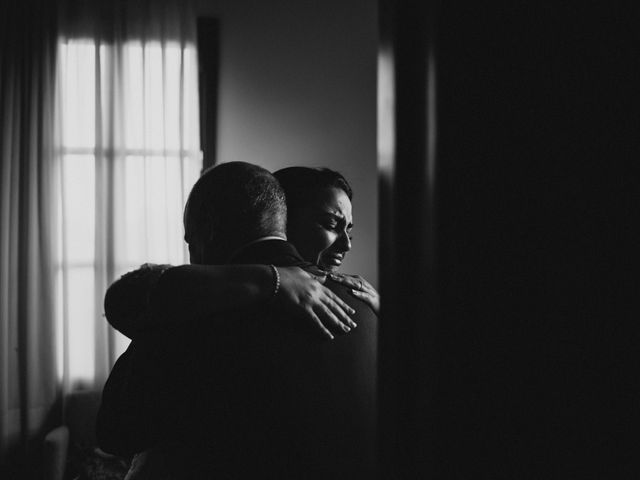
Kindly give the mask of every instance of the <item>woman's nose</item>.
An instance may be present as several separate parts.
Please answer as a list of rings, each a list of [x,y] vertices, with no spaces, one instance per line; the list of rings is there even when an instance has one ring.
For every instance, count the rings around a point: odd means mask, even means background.
[[[351,248],[351,242],[350,235],[346,232],[342,232],[340,239],[340,245],[341,249],[345,252],[348,252]]]

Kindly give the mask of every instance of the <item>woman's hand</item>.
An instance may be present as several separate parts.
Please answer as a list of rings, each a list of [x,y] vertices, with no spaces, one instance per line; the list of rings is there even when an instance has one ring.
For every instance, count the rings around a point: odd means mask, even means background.
[[[338,328],[346,333],[357,326],[349,316],[356,312],[330,290],[322,285],[326,278],[324,273],[318,270],[311,274],[298,267],[277,267],[280,277],[280,289],[275,298],[276,303],[291,315],[301,317],[312,323],[315,329],[328,338],[333,340],[334,336],[329,329]]]
[[[375,313],[379,316],[380,304],[380,296],[376,289],[365,279],[358,275],[350,275],[335,273],[330,273],[329,278],[352,289],[351,292],[352,295],[368,304]]]

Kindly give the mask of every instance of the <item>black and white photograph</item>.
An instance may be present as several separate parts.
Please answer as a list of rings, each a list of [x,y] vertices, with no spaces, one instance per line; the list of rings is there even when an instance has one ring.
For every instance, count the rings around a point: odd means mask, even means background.
[[[636,278],[640,143],[640,8],[631,1],[483,2],[421,0],[1,0],[0,15],[0,480],[612,480],[640,478],[640,284]]]

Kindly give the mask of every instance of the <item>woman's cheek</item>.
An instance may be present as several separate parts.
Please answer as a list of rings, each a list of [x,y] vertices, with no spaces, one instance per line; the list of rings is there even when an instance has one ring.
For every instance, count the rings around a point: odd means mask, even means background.
[[[321,245],[322,249],[323,252],[330,249],[330,248],[337,240],[338,236],[335,234],[331,232],[325,230],[323,238],[322,247]]]
[[[320,231],[316,231],[313,236],[313,238],[309,238],[310,253],[311,253],[315,263],[320,265],[322,258],[323,254],[327,247],[326,236]]]

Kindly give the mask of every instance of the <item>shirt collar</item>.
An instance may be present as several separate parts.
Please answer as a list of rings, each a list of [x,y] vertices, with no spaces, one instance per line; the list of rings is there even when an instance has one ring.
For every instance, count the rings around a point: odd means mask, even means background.
[[[269,236],[264,236],[247,243],[242,246],[236,250],[231,254],[229,258],[229,263],[235,258],[243,251],[247,248],[258,243],[270,240],[276,240],[287,241],[286,237],[275,235]]]

